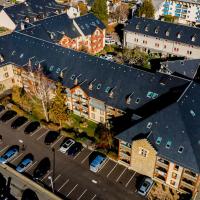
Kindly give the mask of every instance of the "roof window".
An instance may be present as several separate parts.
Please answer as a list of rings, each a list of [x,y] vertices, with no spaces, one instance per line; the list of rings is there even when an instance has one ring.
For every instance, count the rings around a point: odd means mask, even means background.
[[[155,27],[155,34],[158,34],[159,28],[158,26],[156,29]]]
[[[101,87],[101,84],[99,83],[97,86],[98,91]]]
[[[149,130],[152,126],[152,122],[148,122],[147,126],[146,126]]]
[[[196,114],[195,113],[193,110],[190,110],[190,113],[194,118]]]
[[[181,38],[181,34],[180,31],[177,35],[177,38]]]
[[[135,102],[137,105],[140,101],[140,98],[137,98]]]
[[[180,146],[178,150],[178,153],[183,153],[184,147],[182,146]]]
[[[165,147],[168,149],[170,149],[172,142],[171,141],[167,141],[167,143]]]
[[[24,54],[22,52],[20,55],[20,58],[23,58]]]
[[[136,29],[139,30],[140,25],[139,22],[136,26]]]
[[[0,54],[0,62],[4,62],[4,58],[2,54]]]
[[[149,30],[149,26],[148,24],[145,28],[145,31],[148,32]]]
[[[168,29],[165,33],[167,37],[168,36],[169,36],[170,33]]]
[[[158,94],[150,91],[148,91],[147,96],[149,98],[150,98],[154,99],[158,97]]]
[[[72,76],[71,75],[70,79],[73,80],[75,79],[75,75],[73,73]]]
[[[108,86],[107,88],[106,86],[105,92],[108,93],[109,93],[109,92],[111,88]]]
[[[191,41],[194,42],[195,42],[196,38],[196,36],[194,34],[191,38]]]
[[[162,141],[162,137],[158,137],[156,141],[156,144],[160,145],[161,141]]]

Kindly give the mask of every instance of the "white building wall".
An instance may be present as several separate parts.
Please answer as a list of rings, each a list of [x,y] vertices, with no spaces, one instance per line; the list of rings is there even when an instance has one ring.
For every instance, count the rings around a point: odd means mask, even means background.
[[[11,20],[11,19],[6,13],[3,9],[0,13],[0,25],[1,27],[5,27],[11,30],[14,30],[16,27],[15,23]]]

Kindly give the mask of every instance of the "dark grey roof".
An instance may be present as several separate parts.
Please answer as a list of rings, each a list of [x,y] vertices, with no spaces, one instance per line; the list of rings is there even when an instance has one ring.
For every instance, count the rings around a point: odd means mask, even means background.
[[[192,81],[178,101],[158,112],[147,118],[142,120],[133,126],[129,129],[117,135],[117,138],[130,143],[136,138],[140,136],[140,135],[146,137],[155,148],[160,156],[179,164],[184,167],[188,168],[198,173],[200,172],[200,122],[200,97],[200,85]],[[156,143],[157,137],[161,137],[162,139],[160,144]],[[178,150],[181,145],[184,149],[183,152],[179,154]],[[170,141],[171,145],[169,149],[165,147],[168,141]],[[147,128],[148,123],[152,123],[151,127]]]
[[[175,74],[179,74],[185,77],[187,77],[193,79],[194,79],[197,72],[199,68],[200,64],[200,59],[194,59],[192,60],[182,60],[170,61],[162,62],[162,66],[163,66],[172,73]]]
[[[130,20],[128,25],[126,26],[124,30],[135,32],[155,37],[174,41],[188,44],[196,46],[200,46],[200,28],[197,28],[183,25],[166,22],[152,19],[134,17]],[[166,35],[167,30],[169,32],[169,36]],[[180,34],[180,38],[177,38],[178,34]],[[195,38],[193,42],[192,40],[193,36]],[[148,31],[145,30],[149,29],[148,30]],[[148,27],[147,29],[145,28]]]
[[[69,18],[67,14],[61,14],[56,16],[50,17],[36,22],[33,24],[40,24],[47,30],[45,31],[51,32],[55,34],[55,36],[60,35],[62,38],[64,34],[70,38],[75,38],[80,36],[80,34],[76,28],[75,27],[72,20],[70,19]]]
[[[92,13],[90,13],[76,18],[74,19],[77,24],[81,30],[84,34],[85,35],[91,35],[96,29],[98,27],[103,30],[104,29],[106,28],[104,24]]]
[[[16,24],[20,23],[20,22],[25,20],[26,17],[28,17],[31,23],[32,22],[33,22],[35,17],[40,18],[42,18],[47,17],[53,15],[51,14],[56,15],[56,11],[59,12],[61,12],[61,10],[64,10],[64,6],[58,4],[53,0],[26,0],[25,2],[18,4],[13,5],[9,7],[5,7],[4,10],[14,22]]]
[[[141,108],[143,105],[157,100],[156,107],[161,101],[163,105],[166,99],[160,100],[163,94],[170,93],[170,99],[172,99],[173,93],[177,94],[177,91],[181,91],[189,84],[188,80],[160,73],[152,73],[122,65],[117,64],[94,56],[91,56],[81,52],[77,52],[73,50],[64,48],[58,45],[20,33],[15,32],[15,33],[0,38],[0,52],[5,58],[5,62],[13,62],[21,66],[27,63],[29,58],[34,57],[37,62],[43,60],[42,64],[43,64],[47,75],[54,80],[59,80],[59,72],[65,68],[63,82],[63,84],[70,88],[74,87],[74,80],[71,79],[72,75],[79,77],[79,82],[86,93],[90,96],[103,101],[107,104],[123,110],[130,109],[135,110]],[[126,98],[132,93],[130,105],[126,103]],[[92,90],[88,90],[89,83],[94,80]],[[147,96],[148,92],[152,92],[151,95],[155,94],[154,99]],[[113,90],[113,98],[108,97],[110,90]]]
[[[51,41],[52,43],[52,39],[50,38],[50,34],[47,33],[47,32],[42,25],[35,25],[37,26],[32,26],[21,31],[24,35],[25,34],[38,38],[48,41]]]

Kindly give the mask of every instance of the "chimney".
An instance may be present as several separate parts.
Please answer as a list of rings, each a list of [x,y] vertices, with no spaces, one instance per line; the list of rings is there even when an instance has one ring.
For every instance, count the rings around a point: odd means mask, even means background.
[[[32,65],[31,59],[29,57],[28,63],[28,67],[31,67]]]
[[[94,80],[90,82],[89,86],[89,90],[92,90],[93,88],[93,84],[96,80],[95,78]]]
[[[0,61],[1,63],[4,62],[4,58],[2,54],[0,54]]]
[[[23,22],[21,22],[20,25],[21,30],[24,30],[25,28],[25,26]]]
[[[78,85],[78,78],[76,77],[74,81],[74,85]]]
[[[130,104],[131,103],[131,99],[133,98],[131,98],[134,93],[133,91],[127,98],[126,101],[127,104]]]

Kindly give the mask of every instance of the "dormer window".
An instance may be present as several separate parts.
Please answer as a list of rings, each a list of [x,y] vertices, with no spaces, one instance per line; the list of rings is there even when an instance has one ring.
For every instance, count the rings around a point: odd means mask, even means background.
[[[155,30],[155,34],[158,34],[159,28],[158,26]]]
[[[136,29],[139,30],[140,23],[139,25],[139,23],[136,25]]]
[[[149,31],[149,27],[148,24],[145,28],[145,31],[148,32]]]
[[[177,38],[181,38],[181,33],[178,33],[177,36]]]
[[[4,58],[2,54],[0,54],[0,61],[1,63],[4,62]]]
[[[195,42],[196,38],[196,36],[194,34],[191,38],[191,41],[194,42]]]
[[[169,36],[170,33],[168,29],[166,32],[166,36]]]

